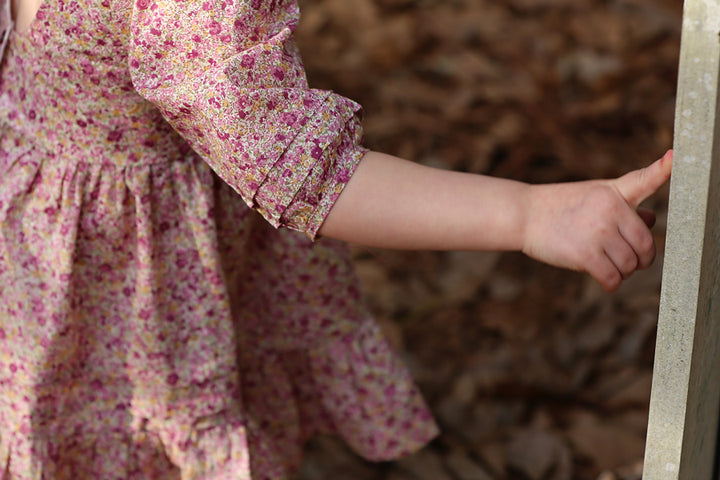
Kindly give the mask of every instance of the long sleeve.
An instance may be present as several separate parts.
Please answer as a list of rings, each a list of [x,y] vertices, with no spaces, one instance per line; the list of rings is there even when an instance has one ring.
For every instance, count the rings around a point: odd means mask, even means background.
[[[292,36],[300,14],[295,0],[135,0],[132,14],[129,65],[134,86],[139,93],[158,107],[167,121],[180,133],[219,176],[239,193],[247,204],[261,213],[273,226],[293,228],[314,237],[365,151],[361,146],[360,106],[350,100],[328,91],[310,89]]]

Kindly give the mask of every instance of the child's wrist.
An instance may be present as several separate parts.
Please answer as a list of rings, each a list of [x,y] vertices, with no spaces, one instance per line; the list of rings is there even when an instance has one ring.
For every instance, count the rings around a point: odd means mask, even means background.
[[[531,213],[533,204],[533,197],[535,193],[536,186],[524,183],[518,188],[516,214],[515,212],[516,220],[515,235],[516,239],[513,246],[513,250],[519,251],[528,254],[527,250],[530,243],[528,237],[530,230]]]

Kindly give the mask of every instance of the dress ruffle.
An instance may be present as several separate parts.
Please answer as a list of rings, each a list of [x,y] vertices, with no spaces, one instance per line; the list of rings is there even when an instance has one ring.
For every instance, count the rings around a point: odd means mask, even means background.
[[[124,409],[121,402],[104,405],[102,399],[92,398],[94,415],[103,420],[101,428],[89,421],[86,413],[45,419],[43,426],[29,425],[25,417],[1,418],[4,425],[14,425],[15,430],[5,430],[0,438],[0,480],[90,479],[145,480],[263,480],[288,478],[300,465],[303,442],[316,434],[336,434],[345,439],[358,453],[371,460],[387,460],[407,454],[419,448],[437,434],[422,401],[389,352],[377,331],[370,327],[356,334],[354,340],[340,340],[324,350],[244,353],[242,367],[242,389],[229,407],[227,396],[196,399],[175,409],[150,416],[134,406]]]
[[[18,432],[3,437],[0,441],[0,480],[62,480],[91,479],[116,480],[213,480],[263,478],[251,476],[248,457],[247,436],[242,425],[225,424],[206,428],[194,428],[180,432],[175,425],[172,429],[156,429],[142,428],[135,432],[126,434],[114,432],[92,432],[74,433],[64,436],[58,432],[53,432],[52,437],[33,438]],[[283,478],[272,476],[265,478]]]

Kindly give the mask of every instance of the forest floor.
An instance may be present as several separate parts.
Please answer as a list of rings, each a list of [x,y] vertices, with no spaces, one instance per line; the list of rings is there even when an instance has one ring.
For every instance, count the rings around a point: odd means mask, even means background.
[[[438,167],[543,183],[616,176],[649,163],[671,146],[682,4],[677,0],[305,0],[298,38],[312,86],[334,90],[364,105],[367,147]],[[442,429],[442,435],[421,452],[397,462],[373,464],[360,460],[334,439],[322,438],[310,443],[301,475],[302,480],[328,480],[639,479],[641,475],[653,359],[667,204],[666,187],[645,203],[659,214],[655,232],[659,257],[650,269],[634,274],[615,294],[607,294],[587,276],[542,265],[516,253],[484,253],[400,252],[354,248],[355,260],[369,306],[415,377]]]

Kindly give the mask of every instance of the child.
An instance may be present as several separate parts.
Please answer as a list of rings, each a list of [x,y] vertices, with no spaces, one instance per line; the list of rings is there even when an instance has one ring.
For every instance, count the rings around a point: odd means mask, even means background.
[[[342,244],[319,236],[390,248],[520,250],[547,263],[590,272],[608,291],[654,259],[650,214],[634,212],[640,202],[668,180],[672,155],[616,180],[536,186],[505,180],[431,169],[362,148],[358,105],[333,93],[309,89],[292,36],[299,14],[295,0],[248,0],[239,2],[204,0],[45,0],[41,6],[13,0],[14,30],[7,0],[0,0],[1,25],[10,25],[0,73],[0,448],[3,479],[282,479],[298,466],[302,443],[317,432],[339,433],[356,451],[373,460],[395,458],[420,447],[437,433],[420,395],[363,308],[347,253]]]

